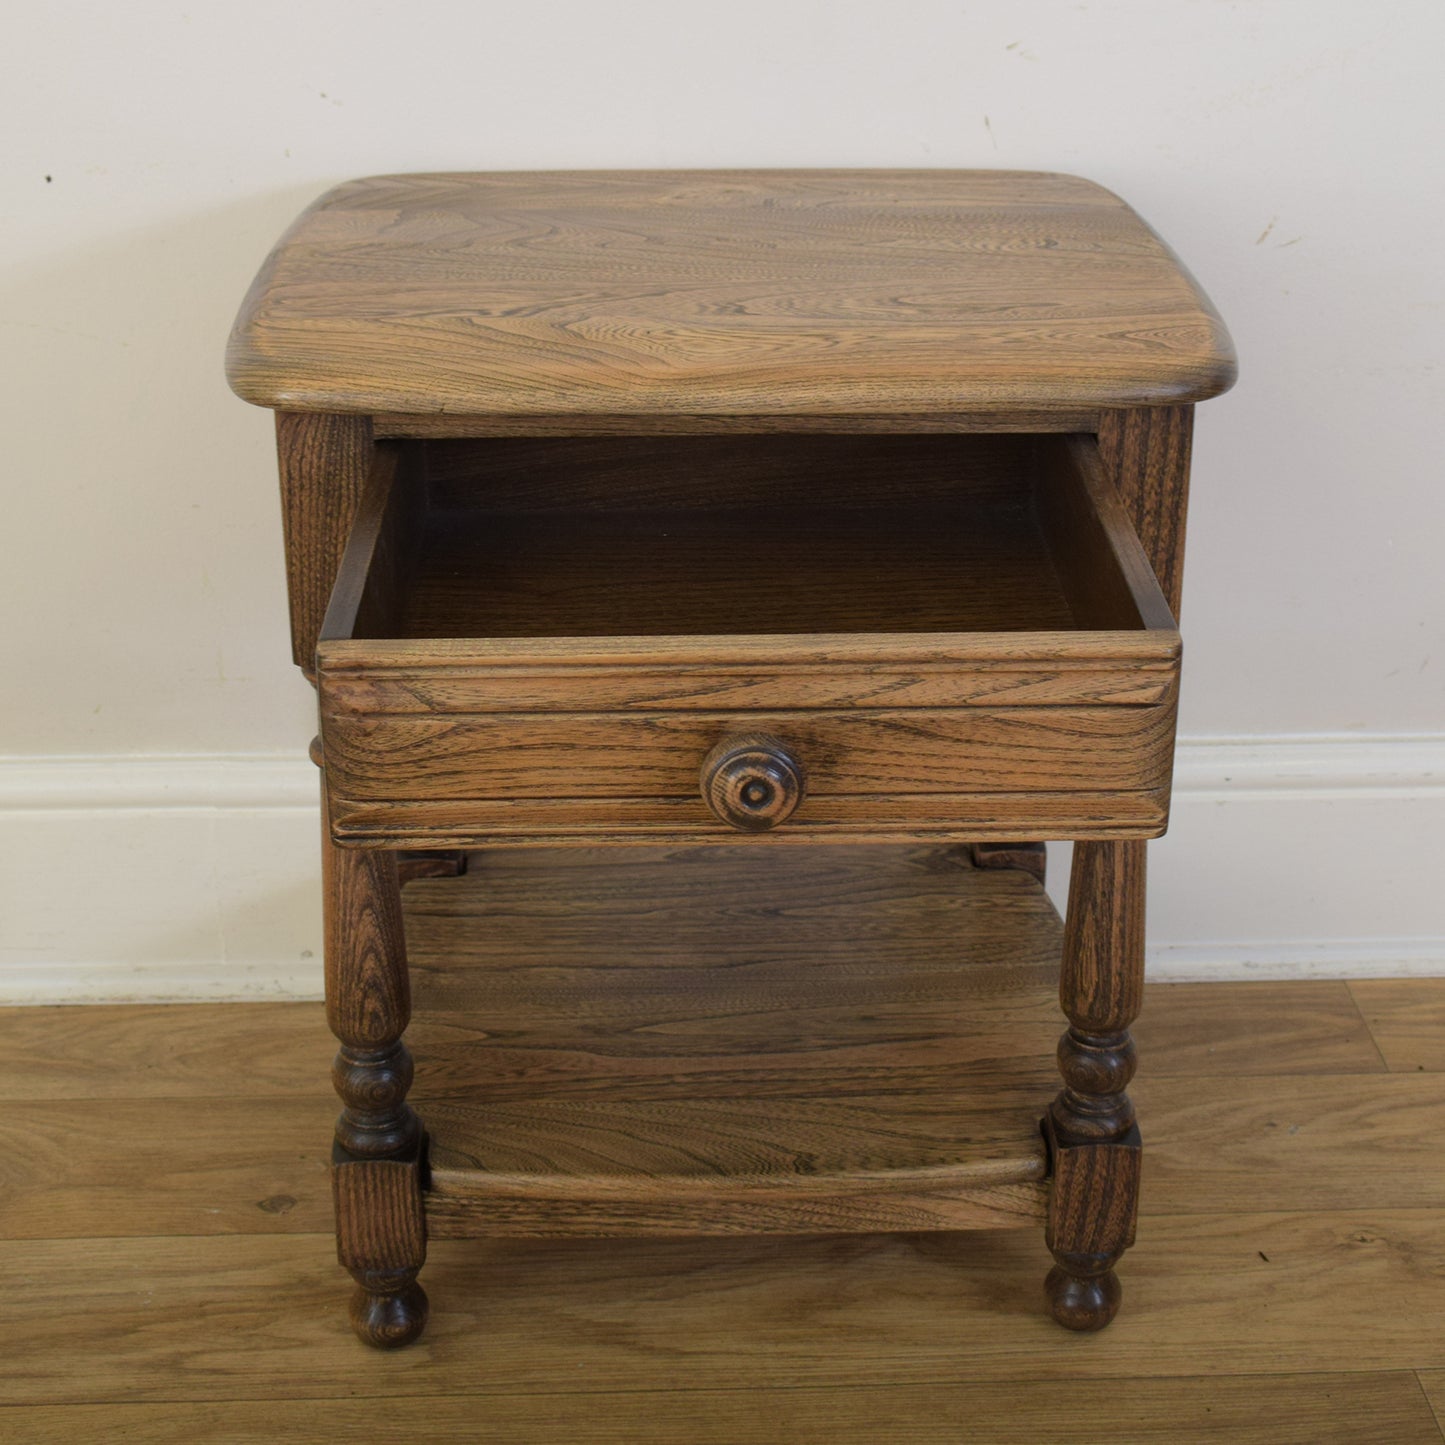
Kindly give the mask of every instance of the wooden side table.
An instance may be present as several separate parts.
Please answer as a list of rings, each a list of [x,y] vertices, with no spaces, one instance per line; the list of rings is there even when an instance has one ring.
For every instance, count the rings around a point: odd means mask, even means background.
[[[1141,1150],[1128,1086],[1142,982],[1145,846],[1167,823],[1179,663],[1178,606],[1193,403],[1227,389],[1235,369],[1222,323],[1162,242],[1113,194],[1071,176],[999,172],[778,172],[413,175],[358,180],[324,195],[280,241],[245,300],[228,352],[232,387],[277,415],[294,658],[318,687],[325,819],[326,979],[341,1110],[333,1158],[339,1256],[356,1281],[352,1323],[373,1346],[415,1339],[428,1309],[418,1278],[428,1235],[954,1229],[1042,1222],[1056,1264],[1047,1281],[1054,1318],[1076,1330],[1105,1326],[1120,1303],[1114,1264],[1133,1239]],[[1077,840],[1065,926],[1041,889],[1041,839]],[[407,1043],[411,972],[419,978],[417,1090]]]

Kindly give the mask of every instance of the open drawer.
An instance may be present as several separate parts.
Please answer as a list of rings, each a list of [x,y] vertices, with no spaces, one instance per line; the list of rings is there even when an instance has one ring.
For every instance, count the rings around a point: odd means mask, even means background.
[[[773,839],[1155,837],[1167,824],[1180,645],[1173,618],[1089,436],[761,436],[742,437],[548,438],[379,443],[316,652],[321,726],[333,836],[340,844],[463,847],[499,842],[722,840],[766,831]]]

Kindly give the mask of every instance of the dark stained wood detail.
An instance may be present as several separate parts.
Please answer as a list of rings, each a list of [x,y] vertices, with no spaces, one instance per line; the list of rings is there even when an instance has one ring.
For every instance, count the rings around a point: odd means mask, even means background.
[[[1100,456],[1134,524],[1138,537],[1151,561],[1174,618],[1180,616],[1187,502],[1193,429],[1193,406],[1150,407],[1102,412],[1099,423],[1098,440]]]
[[[1052,1184],[1045,1242],[1051,1250],[1087,1256],[1116,1256],[1134,1244],[1142,1150],[1137,1126],[1109,1144],[1068,1145],[1051,1138],[1051,1166]]]
[[[332,1070],[333,1085],[344,1106],[336,1126],[336,1140],[350,1152],[362,1157],[388,1157],[405,1151],[413,1144],[419,1133],[419,1123],[405,1099],[413,1081],[414,1065],[409,1049],[399,1039],[378,1048],[362,1049],[343,1044],[337,1053]]]
[[[1061,1007],[1077,1029],[1092,1035],[1127,1027],[1138,1014],[1143,998],[1144,904],[1147,850],[1142,843],[1078,843],[1073,854],[1060,989]]]
[[[323,851],[323,885],[326,897],[325,924],[327,1015],[333,1034],[354,1049],[380,1049],[392,1044],[405,1030],[410,1014],[410,988],[395,854],[384,850],[343,850],[327,845]]]
[[[350,1154],[365,1157],[398,1157],[415,1148],[421,1125],[405,1099],[413,1077],[412,1057],[401,1039],[410,1017],[410,991],[396,857],[392,852],[339,850],[326,836],[323,841],[323,872],[327,1014],[329,1026],[341,1042],[333,1069],[333,1081],[344,1106],[336,1127],[337,1144]]]
[[[801,803],[805,790],[804,767],[784,743],[769,734],[749,733],[722,740],[703,759],[699,780],[703,799],[720,821],[742,832],[765,832],[785,822]]]
[[[338,1260],[357,1282],[349,1310],[352,1327],[363,1342],[377,1348],[395,1348],[414,1341],[425,1327],[429,1301],[416,1277],[426,1258],[426,1226],[421,1187],[420,1144],[414,1142],[408,1157],[392,1159],[358,1159],[337,1146],[333,1154],[332,1173]]]
[[[283,237],[246,298],[231,338],[226,367],[233,389],[254,404],[303,410],[443,416],[895,415],[908,417],[1178,404],[1221,393],[1234,379],[1233,349],[1217,314],[1167,247],[1116,195],[1077,177],[1002,171],[895,170],[402,175],[353,181],[326,194]]]
[[[1058,1063],[1065,1085],[1050,1107],[1044,1126],[1051,1143],[1054,1172],[1050,1195],[1051,1247],[1057,1264],[1046,1284],[1055,1319],[1070,1329],[1098,1329],[1108,1324],[1118,1309],[1121,1291],[1112,1264],[1130,1243],[1137,1204],[1139,1137],[1127,1089],[1137,1062],[1128,1026],[1139,1013],[1143,994],[1145,870],[1145,844],[1088,842],[1076,845],[1073,857],[1059,996],[1070,1025],[1058,1044]],[[1099,1235],[1082,1234],[1078,1221],[1092,1221]]]
[[[1123,1293],[1113,1266],[1134,1240],[1142,1154],[1137,1129],[1131,1129],[1114,1142],[1077,1145],[1059,1143],[1050,1119],[1046,1124],[1051,1144],[1052,1181],[1045,1241],[1057,1263],[1046,1279],[1046,1292],[1055,1321],[1075,1331],[1093,1331],[1106,1327],[1117,1313]]]
[[[422,1136],[420,1122],[406,1099],[413,1077],[413,1060],[402,1038],[411,1014],[410,989],[397,859],[393,852],[341,850],[323,835],[323,871],[327,1020],[341,1044],[333,1068],[333,1082],[344,1107],[336,1122],[333,1167],[339,1257],[357,1282],[349,1313],[354,1330],[364,1342],[378,1348],[393,1348],[415,1339],[425,1325],[428,1301],[416,1277],[425,1257],[425,1228],[420,1195]]]
[[[412,882],[425,878],[457,877],[465,873],[467,864],[467,854],[460,850],[401,850],[396,853],[399,886],[403,887]]]
[[[1046,880],[1047,855],[1046,844],[1042,842],[977,842],[970,845],[971,857],[975,867],[987,869],[1017,869],[1035,878],[1042,885]]]
[[[1000,509],[999,529],[1035,484],[1032,474],[1036,451],[1065,456],[1057,436],[1038,444],[1032,434],[911,434],[805,435],[763,434],[440,438],[406,446],[422,457],[430,499],[439,512],[470,508],[501,516],[545,514],[556,520],[600,514],[769,512],[780,506],[856,512],[901,507],[991,506]]]
[[[385,1272],[420,1268],[425,1259],[426,1239],[419,1156],[415,1149],[408,1158],[382,1160],[358,1159],[338,1147],[334,1150],[332,1164],[333,1199],[338,1227],[338,1260],[347,1270]]]
[[[369,420],[364,417],[278,411],[275,417],[290,610],[293,659],[309,676],[313,673],[316,643],[363,486],[371,465],[372,442]]]

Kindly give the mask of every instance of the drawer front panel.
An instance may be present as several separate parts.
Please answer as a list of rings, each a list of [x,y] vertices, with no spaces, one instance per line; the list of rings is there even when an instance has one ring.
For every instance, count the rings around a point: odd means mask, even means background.
[[[364,643],[329,643],[320,679],[327,710],[336,714],[432,716],[481,713],[695,710],[702,712],[850,708],[917,708],[1145,705],[1167,701],[1178,682],[1178,640],[1145,633],[1134,637],[1111,634],[1039,639],[1007,634],[958,649],[955,639],[797,638],[788,657],[777,639],[759,639],[755,647],[734,646],[728,656],[694,645],[695,658],[660,658],[655,647],[620,651],[609,660],[551,660],[544,649],[509,643],[485,645],[439,640],[420,645]]]
[[[700,800],[699,768],[712,747],[734,735],[763,732],[779,738],[800,761],[806,776],[806,797],[780,832],[805,829],[916,831],[932,818],[988,819],[990,796],[1021,826],[1032,797],[1047,798],[1056,828],[1072,797],[1079,805],[1070,831],[1122,824],[1159,831],[1171,770],[1175,707],[1168,703],[1147,707],[1063,707],[626,714],[490,714],[431,717],[336,714],[323,718],[323,744],[335,826],[359,839],[387,836],[389,824],[422,831],[433,824],[452,837],[474,816],[479,833],[506,826],[547,832],[543,800],[569,804],[580,832],[632,827],[691,828],[727,835]],[[1140,794],[1151,799],[1147,824],[1140,818]]]

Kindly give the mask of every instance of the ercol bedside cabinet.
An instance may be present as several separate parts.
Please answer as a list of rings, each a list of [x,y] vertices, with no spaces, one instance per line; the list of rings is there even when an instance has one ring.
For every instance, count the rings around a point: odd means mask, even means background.
[[[229,379],[243,399],[276,411],[294,657],[318,688],[325,825],[326,990],[342,1107],[332,1156],[339,1257],[356,1281],[351,1322],[366,1343],[399,1346],[421,1333],[428,1305],[417,1279],[429,1236],[956,1230],[1039,1224],[1056,1263],[1046,1283],[1054,1318],[1072,1329],[1102,1328],[1120,1304],[1114,1265],[1133,1239],[1141,1144],[1127,1092],[1141,995],[1146,843],[1167,825],[1180,651],[1176,630],[1193,404],[1227,389],[1235,369],[1224,326],[1170,251],[1119,198],[1072,176],[999,171],[417,174],[354,181],[323,196],[280,241],[246,299],[229,346]],[[1042,838],[1077,841],[1063,925],[1042,890]]]

